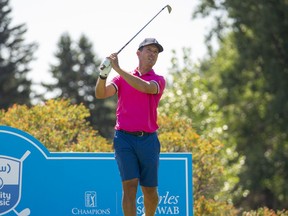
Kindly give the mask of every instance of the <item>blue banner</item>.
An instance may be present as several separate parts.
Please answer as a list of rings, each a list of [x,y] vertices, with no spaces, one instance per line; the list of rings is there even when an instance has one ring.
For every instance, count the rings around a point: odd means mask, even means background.
[[[17,129],[5,126],[0,126],[0,215],[10,216],[14,215],[25,216],[31,215],[40,216],[62,216],[85,215],[98,215],[123,216],[121,204],[122,194],[121,181],[113,153],[62,153],[50,152],[36,139],[30,135]],[[160,158],[159,181],[159,205],[157,209],[156,215],[166,215],[193,216],[192,175],[192,155],[189,153],[161,153]],[[137,194],[137,215],[141,215],[144,213],[143,198],[140,187]]]

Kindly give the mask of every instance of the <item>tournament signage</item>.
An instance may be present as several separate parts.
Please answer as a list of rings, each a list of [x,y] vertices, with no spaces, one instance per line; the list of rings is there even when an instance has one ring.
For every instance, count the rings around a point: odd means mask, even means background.
[[[122,194],[121,182],[117,167],[113,153],[55,153],[50,152],[36,139],[30,135],[17,129],[5,126],[0,126],[0,216],[27,216],[31,215],[42,216],[106,215],[113,216],[123,216],[121,204]],[[159,204],[157,210],[156,215],[168,215],[189,216],[193,216],[192,177],[192,155],[188,153],[161,153],[160,158],[159,183]],[[137,215],[141,215],[144,213],[143,200],[140,187],[137,194]]]

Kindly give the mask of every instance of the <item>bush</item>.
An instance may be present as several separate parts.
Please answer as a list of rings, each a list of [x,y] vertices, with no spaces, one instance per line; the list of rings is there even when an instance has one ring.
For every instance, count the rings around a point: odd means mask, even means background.
[[[15,105],[7,110],[7,113],[4,110],[0,111],[0,124],[17,128],[30,134],[40,141],[49,151],[54,152],[112,152],[112,145],[107,143],[106,139],[98,135],[97,131],[93,130],[85,118],[89,117],[89,111],[82,105],[73,105],[67,100],[50,100],[43,104],[34,106],[30,108],[24,105]]]
[[[284,210],[280,211],[279,210],[275,212],[274,210],[269,209],[265,207],[261,208],[260,207],[257,211],[253,211],[245,212],[241,215],[246,216],[288,216],[288,211]]]
[[[216,201],[212,199],[207,199],[203,196],[201,197],[199,197],[194,203],[194,216],[234,216],[238,214],[238,211],[233,207],[234,206],[226,203],[227,202],[222,202]]]
[[[229,202],[217,200],[215,198],[219,193],[223,187],[223,183],[226,177],[223,174],[225,169],[231,169],[228,167],[224,167],[221,161],[223,158],[223,153],[221,152],[223,145],[219,140],[210,140],[200,137],[195,131],[192,126],[192,121],[186,118],[182,118],[177,115],[168,116],[164,115],[159,115],[158,122],[160,126],[159,133],[159,139],[161,143],[162,152],[192,152],[193,158],[193,186],[194,208],[194,216],[234,216],[238,215],[249,216],[288,216],[288,212],[284,210],[276,212],[267,208],[261,208],[256,211],[251,211],[242,213]]]
[[[221,202],[214,199],[214,196],[221,190],[224,181],[223,176],[223,172],[224,168],[221,162],[221,151],[223,144],[216,140],[208,140],[200,137],[191,126],[191,120],[182,118],[176,115],[170,116],[160,115],[158,121],[160,126],[159,133],[159,139],[161,143],[161,147],[163,152],[192,152],[193,158],[193,186],[194,208],[194,214],[199,216],[208,215],[235,215],[236,209],[231,205],[225,202]]]

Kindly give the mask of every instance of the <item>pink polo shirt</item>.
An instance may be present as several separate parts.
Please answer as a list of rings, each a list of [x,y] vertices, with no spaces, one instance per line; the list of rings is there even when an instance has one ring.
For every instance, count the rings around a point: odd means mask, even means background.
[[[147,73],[142,76],[136,69],[132,72],[134,76],[139,77],[144,80],[149,81],[153,81],[157,84],[158,88],[158,94],[151,94],[143,93],[137,90],[128,84],[122,77],[118,75],[112,80],[112,84],[116,87],[118,95],[118,100],[116,114],[116,121],[115,130],[124,130],[132,132],[137,131],[151,132],[155,132],[158,128],[157,119],[157,108],[165,87],[165,80],[163,76],[156,75],[153,69]]]

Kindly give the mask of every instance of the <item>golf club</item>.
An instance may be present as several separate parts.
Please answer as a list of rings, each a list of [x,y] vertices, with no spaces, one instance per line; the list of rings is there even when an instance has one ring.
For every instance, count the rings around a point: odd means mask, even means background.
[[[161,9],[150,21],[146,24],[131,38],[117,53],[118,54],[134,39],[142,30],[156,18],[166,7],[168,10],[169,14],[171,13],[172,9],[170,5],[167,5]],[[106,62],[104,61],[106,63],[102,63],[102,66],[101,64],[100,68],[102,71],[106,66],[107,68],[107,60]]]
[[[118,54],[134,39],[145,27],[159,15],[163,10],[167,7],[169,14],[170,14],[172,10],[171,6],[167,5],[161,9],[153,18],[138,31],[121,49],[116,53]]]
[[[31,213],[29,208],[27,208],[25,209],[20,212],[18,212],[14,209],[13,208],[14,213],[18,216],[29,216],[30,214]]]

